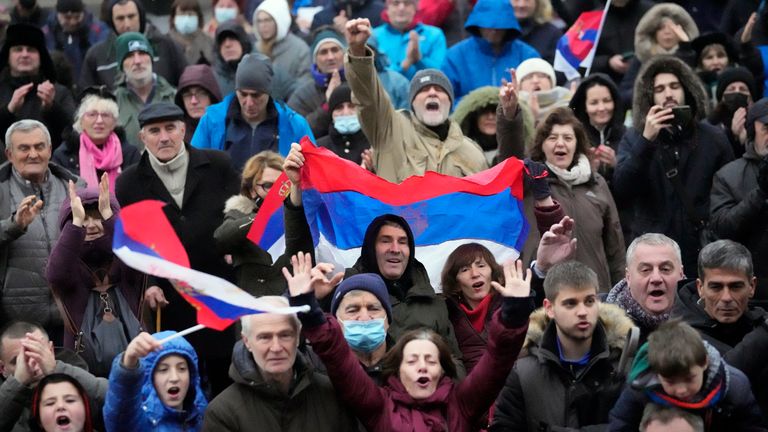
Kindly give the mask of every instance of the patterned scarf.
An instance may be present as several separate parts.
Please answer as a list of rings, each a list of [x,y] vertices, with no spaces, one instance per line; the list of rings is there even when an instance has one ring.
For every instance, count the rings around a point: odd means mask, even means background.
[[[615,304],[621,308],[637,323],[642,327],[650,329],[656,329],[660,324],[669,320],[670,316],[669,312],[657,315],[651,314],[645,311],[637,301],[631,296],[627,280],[623,279],[613,287],[606,298],[606,303]]]

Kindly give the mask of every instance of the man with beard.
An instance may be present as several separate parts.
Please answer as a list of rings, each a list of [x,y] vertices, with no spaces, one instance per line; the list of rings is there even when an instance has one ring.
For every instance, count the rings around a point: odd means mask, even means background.
[[[124,72],[125,77],[118,87],[115,93],[119,108],[118,125],[124,128],[126,136],[131,143],[136,143],[142,151],[143,149],[142,141],[138,139],[140,127],[139,126],[138,115],[142,108],[153,103],[162,102],[174,102],[176,90],[162,77],[153,73],[153,61],[154,51],[143,33],[129,32],[120,35],[114,43],[120,70]]]
[[[615,304],[624,310],[640,329],[642,342],[662,323],[668,320],[675,301],[677,284],[684,278],[680,249],[676,242],[663,234],[647,233],[635,239],[627,249],[626,260],[626,276],[612,288],[606,299],[606,303]]]
[[[348,21],[346,28],[348,51],[345,57],[345,72],[358,112],[362,129],[373,148],[373,169],[376,174],[392,182],[400,182],[412,175],[422,175],[427,171],[435,171],[443,174],[462,177],[484,170],[489,166],[480,147],[462,133],[460,126],[447,118],[454,101],[453,87],[445,74],[435,69],[425,69],[416,73],[410,84],[410,99],[412,112],[395,110],[375,71],[372,50],[365,45],[371,34],[371,25],[367,19],[356,19]]]
[[[619,145],[618,159],[613,178],[613,190],[616,200],[632,201],[634,205],[634,219],[631,227],[634,237],[649,232],[662,233],[675,240],[681,248],[683,268],[696,269],[697,256],[706,236],[706,224],[709,218],[709,197],[713,177],[720,168],[733,159],[733,152],[724,134],[704,120],[707,101],[705,90],[695,74],[684,62],[672,56],[662,55],[647,61],[640,73],[635,86],[633,105],[633,127],[628,129]]]
[[[620,394],[626,371],[617,370],[628,332],[633,326],[632,321],[616,306],[600,304],[598,296],[599,286],[596,273],[580,262],[569,261],[555,265],[549,270],[544,281],[544,308],[532,313],[526,341],[527,355],[521,355],[517,362],[497,400],[491,431],[562,430],[574,430],[607,424],[609,411]]]

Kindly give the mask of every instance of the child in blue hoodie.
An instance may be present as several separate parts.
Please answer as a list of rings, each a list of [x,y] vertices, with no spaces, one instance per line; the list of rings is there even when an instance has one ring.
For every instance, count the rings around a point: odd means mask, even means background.
[[[174,334],[173,330],[153,334],[141,333],[130,342],[125,352],[115,357],[109,378],[109,386],[103,411],[107,432],[166,431],[198,431],[202,428],[204,412],[207,406],[207,401],[201,389],[197,355],[193,347],[183,338],[179,337],[160,345],[158,341]]]

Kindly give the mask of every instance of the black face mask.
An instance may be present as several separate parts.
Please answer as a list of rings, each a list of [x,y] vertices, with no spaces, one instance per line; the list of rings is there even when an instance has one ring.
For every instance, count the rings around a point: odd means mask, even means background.
[[[733,92],[735,93],[729,93],[723,94],[722,101],[721,103],[731,112],[734,112],[738,109],[744,107],[745,109],[748,105],[748,95],[741,93]]]
[[[36,5],[36,0],[19,0],[19,5],[24,9],[28,10],[33,9]]]

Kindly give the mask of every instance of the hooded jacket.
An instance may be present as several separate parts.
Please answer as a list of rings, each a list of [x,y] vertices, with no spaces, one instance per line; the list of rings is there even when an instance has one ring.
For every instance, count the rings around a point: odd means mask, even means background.
[[[79,87],[83,89],[92,86],[104,85],[113,90],[118,86],[120,75],[116,55],[115,43],[117,36],[112,17],[112,13],[115,4],[122,0],[111,0],[107,15],[107,24],[114,31],[105,40],[91,47],[86,53],[79,79]],[[130,0],[135,3],[139,12],[140,24],[139,32],[144,34],[152,46],[155,55],[153,59],[153,71],[167,80],[172,86],[176,85],[187,63],[183,49],[168,36],[164,35],[147,21],[145,11],[141,0]]]
[[[190,143],[200,119],[194,119],[189,116],[184,105],[183,94],[186,89],[193,86],[198,86],[203,88],[210,96],[210,106],[221,101],[222,95],[212,70],[211,66],[199,64],[201,65],[193,65],[186,67],[179,80],[179,85],[175,97],[175,104],[185,111],[185,121],[186,129],[184,141]]]
[[[192,146],[203,149],[225,150],[228,123],[232,120],[227,115],[230,105],[237,102],[235,93],[230,93],[219,103],[209,106],[199,123],[191,142]],[[291,143],[298,142],[306,135],[314,142],[315,138],[306,120],[282,102],[272,99],[277,113],[277,124],[278,151],[284,158],[289,153]]]
[[[224,209],[224,221],[216,230],[213,235],[217,246],[221,254],[230,254],[232,258],[232,264],[235,269],[237,286],[256,297],[267,295],[281,295],[287,287],[286,283],[281,271],[282,267],[290,267],[290,256],[284,255],[273,263],[271,255],[252,241],[247,237],[259,207],[252,199],[241,194],[230,197],[226,202]]]
[[[482,111],[488,109],[492,109],[494,114],[499,104],[499,87],[485,86],[476,89],[465,96],[457,105],[451,117],[454,121],[460,125],[463,134],[479,144],[488,159],[489,164],[492,164],[495,157],[498,153],[498,144],[496,135],[486,135],[481,133],[477,126],[477,120]]]
[[[261,39],[258,31],[253,31],[256,38],[256,49],[264,54],[269,56],[274,66],[283,70],[289,80],[296,81],[311,80],[310,70],[312,57],[309,47],[302,39],[290,32],[292,20],[288,4],[285,0],[264,0],[257,8],[253,15],[253,22],[255,23],[258,12],[262,11],[270,15],[276,23],[276,35],[270,53],[262,52],[260,48]]]
[[[304,295],[290,298],[292,306],[310,305],[311,311],[300,315],[305,333],[311,342],[314,350],[327,367],[329,376],[339,396],[370,432],[437,432],[441,431],[466,432],[473,430],[489,407],[503,385],[503,379],[508,373],[521,347],[530,311],[533,307],[533,297],[517,298],[504,298],[502,308],[495,312],[489,327],[489,345],[475,369],[460,383],[444,375],[437,382],[435,392],[425,399],[415,400],[408,392],[397,375],[387,377],[386,384],[380,387],[370,378],[345,340],[342,329],[334,317],[323,314],[312,295]]]
[[[523,350],[497,399],[491,431],[528,431],[551,430],[558,427],[584,431],[607,423],[609,411],[618,398],[626,378],[623,371],[618,370],[619,361],[625,347],[627,335],[633,324],[623,311],[614,305],[600,304],[598,321],[593,333],[589,362],[576,373],[561,362],[557,344],[557,332],[555,323],[547,317],[544,309],[539,309],[532,314]]]
[[[634,432],[638,430],[645,405],[650,402],[684,409],[703,418],[706,432],[729,431],[754,432],[767,430],[763,427],[761,413],[750,387],[749,381],[742,372],[726,363],[716,349],[705,342],[708,356],[708,364],[700,391],[688,401],[680,401],[665,393],[656,374],[649,366],[647,356],[647,343],[640,348],[632,366],[627,385],[610,413],[609,432]],[[685,408],[691,405],[697,406],[693,408]]]
[[[690,42],[681,42],[670,50],[665,50],[657,44],[655,35],[664,18],[670,18],[676,23],[681,25],[691,41],[699,36],[699,30],[691,15],[682,7],[673,3],[658,3],[646,12],[635,27],[634,48],[634,57],[627,72],[621,81],[620,88],[625,106],[632,104],[633,92],[638,87],[633,87],[636,81],[639,72],[643,64],[655,56],[665,54],[673,54],[679,51],[684,54],[691,53]],[[690,59],[686,57],[687,63],[690,63]]]
[[[385,23],[373,29],[373,35],[376,39],[380,50],[388,54],[390,62],[390,69],[402,74],[408,79],[412,79],[416,72],[423,69],[432,68],[438,69],[442,66],[447,50],[445,35],[440,28],[418,22],[415,17],[411,28],[401,32],[391,25],[387,16]],[[406,57],[411,31],[417,32],[419,39],[419,50],[421,54],[421,59],[406,70],[402,70],[401,63]]]
[[[193,347],[182,336],[170,341],[165,342],[160,350],[151,352],[139,362],[139,366],[134,369],[123,366],[122,362],[124,353],[115,357],[109,379],[109,386],[103,411],[107,431],[114,432],[154,431],[163,432],[180,431],[201,431],[203,418],[208,404],[200,384],[201,380],[198,368],[198,357]],[[160,361],[169,355],[178,355],[186,359],[189,376],[189,384],[182,411],[177,411],[167,406],[161,401],[153,382],[154,371]],[[177,333],[171,330],[153,334],[154,338],[159,340]]]
[[[253,48],[252,41],[243,28],[233,20],[221,24],[217,27],[215,39],[215,46],[216,60],[214,66],[214,73],[222,95],[227,95],[235,91],[235,75],[239,61],[226,62],[221,56],[220,51],[220,46],[227,34],[234,36],[241,44],[243,55],[252,52]]]
[[[451,81],[457,102],[465,95],[476,88],[489,85],[500,86],[502,78],[509,78],[509,68],[515,68],[526,59],[541,57],[536,49],[519,39],[520,27],[514,15],[514,11],[509,1],[499,0],[480,0],[473,9],[466,22],[464,27],[471,36],[448,49],[442,69]],[[505,42],[499,53],[495,53],[491,44],[480,36],[480,28],[507,29]]]
[[[722,166],[733,159],[733,154],[726,136],[716,127],[705,121],[707,101],[703,86],[690,68],[677,58],[670,56],[658,56],[647,62],[637,80],[633,108],[633,127],[627,130],[619,145],[617,165],[613,177],[613,191],[617,201],[633,202],[634,214],[632,232],[635,237],[647,232],[663,233],[676,241],[681,246],[684,269],[695,269],[700,245],[696,226],[692,224],[666,173],[660,152],[666,149],[670,155],[677,155],[677,172],[684,189],[696,212],[695,219],[709,220],[709,197],[713,177]],[[691,106],[693,117],[692,124],[676,137],[665,130],[651,143],[642,136],[648,111],[653,104],[653,79],[659,73],[671,73],[677,76],[684,90],[686,104]]]
[[[723,355],[741,342],[745,336],[763,323],[768,317],[768,313],[760,307],[749,307],[735,323],[721,323],[714,319],[705,311],[698,293],[695,279],[679,287],[672,312],[673,316],[681,318],[699,332],[706,341]]]
[[[757,187],[757,179],[761,157],[755,152],[753,140],[746,145],[744,156],[725,165],[714,176],[710,197],[711,227],[721,238],[734,240],[745,245],[751,253],[757,284],[755,300],[768,301],[768,194]]]
[[[252,354],[240,340],[234,347],[229,375],[234,382],[210,403],[206,415],[203,430],[211,432],[226,431],[245,431],[257,428],[261,432],[352,432],[357,430],[357,422],[346,407],[341,405],[328,377],[316,371],[301,353],[297,353],[293,366],[294,378],[288,395],[283,393],[266,379],[255,362]]]
[[[59,224],[61,231],[59,238],[52,250],[46,267],[46,277],[54,293],[59,299],[73,321],[75,331],[80,331],[91,290],[95,285],[94,278],[102,279],[107,275],[110,283],[116,285],[131,307],[131,311],[119,311],[121,315],[131,313],[140,320],[143,291],[145,283],[145,276],[127,266],[112,253],[112,242],[115,224],[120,212],[120,207],[115,196],[110,194],[110,204],[113,214],[111,218],[102,222],[104,234],[101,238],[91,241],[85,241],[86,227],[76,227],[72,222],[72,214],[71,203],[68,198],[63,202],[59,214]],[[98,189],[79,189],[77,193],[85,207],[93,207],[98,205]],[[64,348],[74,349],[75,335],[67,330],[64,335]]]
[[[345,73],[352,92],[352,99],[358,106],[358,114],[363,131],[374,149],[373,161],[376,174],[389,181],[398,183],[412,175],[423,175],[425,171],[434,171],[451,176],[462,177],[487,169],[488,164],[482,151],[477,144],[463,135],[458,124],[450,122],[447,137],[443,140],[408,111],[396,111],[379,79],[374,66],[372,51],[368,50],[365,57],[355,57],[345,53]]]
[[[592,147],[597,147],[604,144],[617,152],[619,144],[626,130],[624,125],[625,111],[617,86],[609,76],[601,73],[593,73],[582,81],[572,96],[569,105],[584,127],[590,140]],[[587,90],[595,85],[601,85],[608,89],[614,104],[613,114],[609,123],[602,131],[590,123],[586,108]],[[598,171],[610,184],[613,174],[613,168],[601,164]]]

